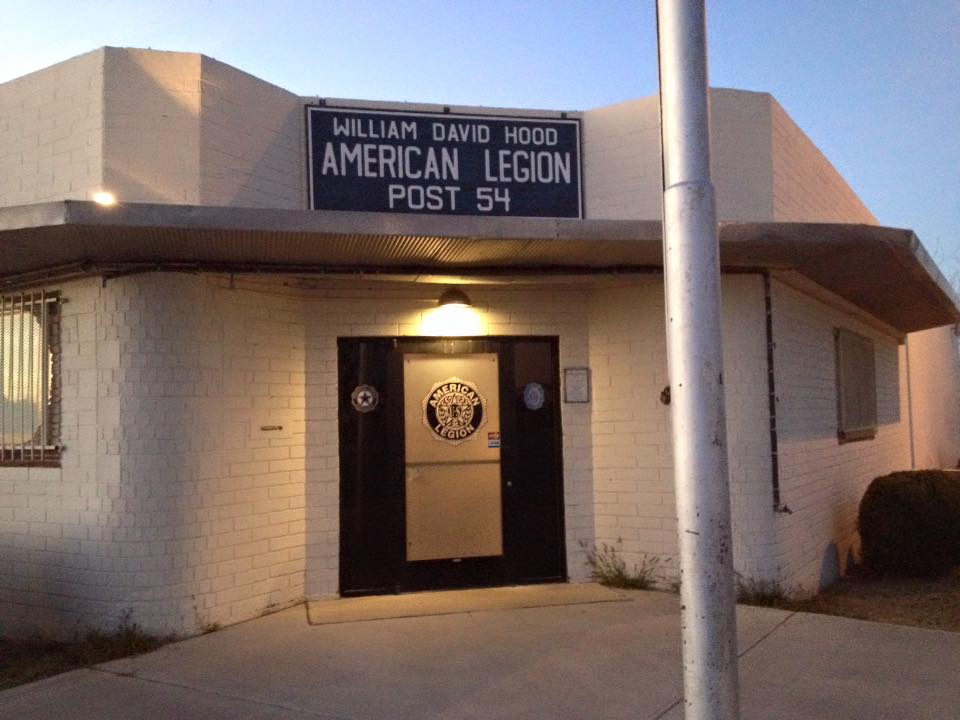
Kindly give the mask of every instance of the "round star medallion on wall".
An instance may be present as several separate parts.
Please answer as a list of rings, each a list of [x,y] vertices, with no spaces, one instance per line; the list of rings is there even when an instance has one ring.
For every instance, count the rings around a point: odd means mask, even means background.
[[[376,388],[369,385],[361,384],[356,387],[351,394],[351,402],[355,411],[362,413],[369,413],[376,409],[379,403],[379,394]]]

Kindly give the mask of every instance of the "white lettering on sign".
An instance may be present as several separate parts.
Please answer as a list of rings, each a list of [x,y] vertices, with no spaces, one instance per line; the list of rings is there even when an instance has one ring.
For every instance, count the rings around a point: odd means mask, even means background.
[[[336,115],[332,119],[333,136],[353,137],[375,139],[417,139],[417,126],[415,121],[402,121],[368,118],[337,117]]]
[[[570,153],[562,153],[557,151],[501,150],[494,153],[489,150],[484,150],[483,155],[484,179],[489,182],[546,183],[571,183],[571,160]]]
[[[446,395],[452,393],[457,393],[466,398],[470,405],[475,406],[479,405],[481,401],[476,391],[470,385],[463,383],[451,383],[442,385],[434,391],[429,402],[432,407],[436,407],[441,399]]]
[[[444,210],[456,211],[457,207],[457,195],[461,189],[457,186],[415,185],[389,184],[388,189],[388,205],[390,209],[427,210],[439,211]]]
[[[478,429],[486,422],[483,397],[473,383],[453,377],[435,384],[423,401],[423,423],[433,434],[434,438],[456,444],[472,438]]]
[[[558,133],[555,128],[551,128],[520,126],[508,126],[504,128],[504,142],[508,144],[536,145],[540,146],[545,145],[552,146],[558,144]]]
[[[431,125],[432,140],[437,141],[486,143],[490,142],[490,128],[486,125],[480,124],[458,123],[446,124],[434,121]]]
[[[493,211],[495,207],[495,203],[499,203],[505,212],[509,212],[510,206],[510,192],[508,188],[499,188],[481,187],[476,189],[477,209],[481,212],[489,212]]]
[[[439,147],[441,148],[394,145],[359,143],[352,144],[327,142],[324,147],[320,174],[344,177],[349,176],[372,178],[446,180],[459,180],[459,150],[455,148]]]
[[[580,138],[579,121],[565,118],[502,117],[491,114],[470,115],[453,113],[394,111],[353,108],[308,107],[309,186],[311,207],[320,210],[343,210],[487,215],[529,217],[581,217],[582,211]]]

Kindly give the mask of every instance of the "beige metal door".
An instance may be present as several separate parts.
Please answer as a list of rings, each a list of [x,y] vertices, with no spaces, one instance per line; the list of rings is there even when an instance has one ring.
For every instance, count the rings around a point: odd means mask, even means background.
[[[498,358],[496,352],[464,355],[444,355],[408,354],[404,356],[405,502],[407,561],[415,561],[497,556],[503,555],[500,448],[500,411]]]

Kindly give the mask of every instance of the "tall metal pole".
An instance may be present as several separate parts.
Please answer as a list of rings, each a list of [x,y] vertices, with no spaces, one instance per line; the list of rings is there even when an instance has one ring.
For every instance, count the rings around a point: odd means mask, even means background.
[[[725,426],[721,332],[719,250],[714,192],[710,177],[705,8],[703,0],[657,0],[664,191],[664,254],[668,359],[671,388],[672,441],[679,535],[685,716],[688,720],[735,720],[739,717],[734,589]]]

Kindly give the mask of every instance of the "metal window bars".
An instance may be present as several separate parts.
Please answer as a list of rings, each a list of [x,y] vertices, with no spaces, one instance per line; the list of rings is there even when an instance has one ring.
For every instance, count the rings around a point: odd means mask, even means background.
[[[59,453],[54,412],[59,400],[55,369],[58,360],[53,350],[55,334],[52,330],[55,326],[59,296],[42,290],[0,297],[0,462],[23,464],[55,460]]]

